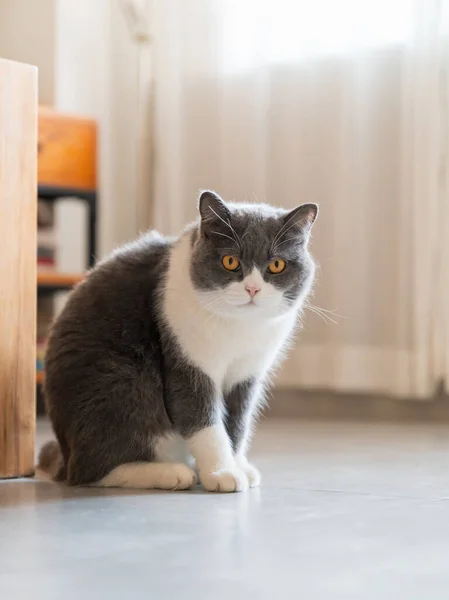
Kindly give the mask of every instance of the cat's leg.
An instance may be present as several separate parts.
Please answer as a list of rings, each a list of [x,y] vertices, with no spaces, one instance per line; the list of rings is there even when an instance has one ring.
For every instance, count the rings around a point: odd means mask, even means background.
[[[229,392],[225,394],[226,420],[226,429],[232,444],[236,463],[245,473],[250,487],[256,487],[260,485],[261,477],[259,471],[248,461],[247,456],[255,418],[255,414],[261,402],[263,396],[262,385],[252,380],[248,380],[234,385]]]
[[[151,442],[148,446],[132,447],[132,432],[129,437],[113,436],[108,440],[97,431],[96,440],[91,442],[89,448],[80,451],[79,445],[75,446],[68,463],[68,470],[67,484],[72,485],[85,485],[97,487],[116,487],[140,489],[183,490],[189,488],[196,484],[197,479],[194,470],[182,463],[166,462],[156,462]]]
[[[214,492],[233,492],[242,491],[248,487],[248,479],[244,472],[237,465],[230,440],[223,421],[223,400],[216,390],[212,380],[200,371],[184,364],[182,368],[171,369],[166,378],[167,392],[167,405],[169,414],[174,426],[187,442],[189,449],[195,460],[200,480],[206,490]]]
[[[75,446],[68,463],[68,476],[67,481],[69,485],[85,485],[97,487],[116,487],[141,489],[183,490],[189,488],[196,484],[197,479],[194,470],[182,463],[168,462],[156,462],[151,442],[147,446],[133,447],[131,434],[126,440],[124,436],[111,436],[109,440],[97,432],[96,440],[91,442],[89,448],[80,451],[79,445]]]
[[[235,492],[244,491],[248,486],[248,480],[246,474],[237,464],[233,455],[231,443],[221,418],[214,418],[208,426],[202,428],[188,438],[188,444],[197,466],[201,483],[208,491],[217,492]]]
[[[104,373],[93,370],[95,378],[82,380],[75,389],[67,388],[65,399],[69,406],[76,406],[76,412],[72,409],[70,425],[66,430],[67,441],[70,447],[67,463],[67,484],[79,485],[149,489],[187,489],[196,483],[196,473],[186,465],[179,463],[158,462],[155,450],[159,439],[174,431],[165,410],[161,386],[157,374],[151,371],[138,369],[134,363],[121,363],[122,371]],[[128,368],[123,378],[124,364]]]

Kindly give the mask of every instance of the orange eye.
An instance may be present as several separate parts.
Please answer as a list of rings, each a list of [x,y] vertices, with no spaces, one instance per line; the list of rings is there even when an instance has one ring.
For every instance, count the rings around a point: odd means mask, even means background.
[[[235,256],[229,255],[225,255],[222,260],[222,263],[225,269],[229,271],[235,271],[239,268],[240,264],[239,260]]]
[[[280,258],[276,258],[269,264],[268,269],[270,273],[274,274],[278,274],[282,272],[285,268],[286,264],[284,260]]]

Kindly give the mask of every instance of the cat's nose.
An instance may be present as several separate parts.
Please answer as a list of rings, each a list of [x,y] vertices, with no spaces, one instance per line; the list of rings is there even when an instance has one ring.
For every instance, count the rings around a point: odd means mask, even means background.
[[[245,287],[246,290],[252,299],[260,290],[260,287],[255,284],[246,284]]]

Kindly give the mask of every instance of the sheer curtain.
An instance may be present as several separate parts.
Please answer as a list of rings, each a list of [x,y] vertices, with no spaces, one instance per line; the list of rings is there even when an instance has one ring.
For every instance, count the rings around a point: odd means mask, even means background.
[[[166,232],[175,232],[196,215],[195,197],[199,188],[212,187],[226,198],[265,201],[289,208],[304,202],[318,202],[322,209],[311,246],[320,266],[313,304],[334,312],[333,324],[308,311],[297,344],[279,377],[279,385],[384,393],[405,397],[429,398],[439,381],[449,378],[449,303],[448,110],[449,24],[445,0],[293,0],[154,0],[152,6],[155,78],[155,226]]]

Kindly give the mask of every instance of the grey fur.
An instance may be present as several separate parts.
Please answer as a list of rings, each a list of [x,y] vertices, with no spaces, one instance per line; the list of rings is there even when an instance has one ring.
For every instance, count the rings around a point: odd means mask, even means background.
[[[247,414],[251,409],[252,398],[251,394],[256,382],[252,379],[237,384],[232,390],[225,394],[224,401],[226,412],[226,429],[232,445],[234,452],[238,452],[242,442],[245,429],[245,422]]]
[[[201,234],[194,244],[191,267],[191,278],[197,289],[208,290],[222,287],[234,281],[241,281],[255,266],[259,269],[266,281],[283,290],[286,303],[290,304],[296,300],[310,272],[310,259],[306,248],[309,231],[317,215],[318,207],[314,204],[305,204],[289,212],[264,205],[226,205],[214,192],[206,191],[200,196]],[[272,275],[267,268],[272,259],[277,257],[278,251],[289,264],[283,273]],[[236,271],[228,271],[223,268],[221,261],[224,255],[238,254],[241,267]]]
[[[63,465],[55,478],[73,485],[89,484],[99,480],[120,464],[138,461],[153,461],[156,441],[166,433],[175,432],[187,438],[200,429],[213,423],[215,390],[212,380],[189,361],[164,319],[160,305],[171,251],[176,242],[149,232],[135,242],[124,247],[99,264],[73,292],[51,331],[46,360],[45,393],[48,411],[62,453]],[[287,301],[291,302],[300,294],[302,283],[308,275],[309,259],[305,247],[309,229],[317,213],[316,205],[307,205],[291,212],[265,207],[235,207],[225,204],[214,192],[204,192],[200,199],[201,220],[191,226],[184,235],[191,235],[193,258],[190,272],[193,285],[202,290],[222,287],[235,278],[241,278],[256,265],[265,273],[264,277],[283,290]],[[224,397],[228,414],[227,429],[235,449],[240,445],[252,382],[242,382]],[[289,262],[284,274],[272,275],[265,270],[277,244],[283,244],[282,255]],[[229,254],[239,251],[241,269],[234,273],[226,272],[221,263],[222,253]],[[51,455],[44,450],[40,467],[49,469],[48,456],[56,460],[53,449]]]

